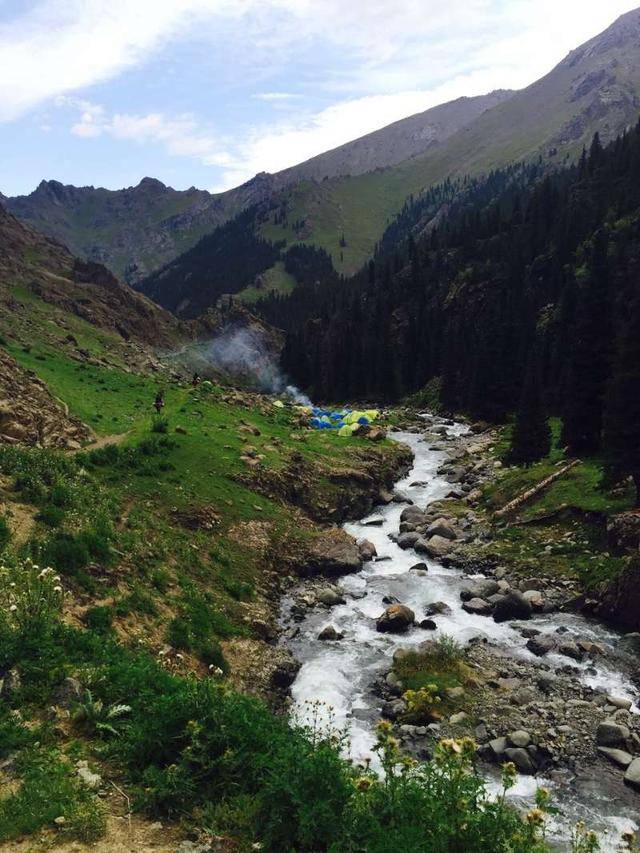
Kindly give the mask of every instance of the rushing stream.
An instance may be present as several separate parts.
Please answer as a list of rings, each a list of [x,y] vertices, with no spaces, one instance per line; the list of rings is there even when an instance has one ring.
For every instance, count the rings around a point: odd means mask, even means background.
[[[376,546],[378,557],[356,574],[345,576],[339,582],[347,602],[330,608],[313,608],[299,625],[299,634],[286,642],[302,665],[291,691],[298,715],[303,720],[310,712],[310,703],[318,699],[331,713],[335,726],[349,729],[350,755],[354,762],[372,758],[375,724],[379,718],[382,701],[373,693],[374,680],[389,668],[393,652],[400,646],[414,647],[424,639],[446,633],[463,645],[475,636],[483,636],[522,657],[537,660],[526,648],[520,634],[508,623],[499,624],[487,617],[465,613],[461,608],[460,589],[470,579],[457,570],[444,568],[436,561],[398,547],[389,535],[397,535],[403,504],[393,503],[376,509],[371,516],[344,526],[355,539],[366,538]],[[601,849],[615,852],[621,831],[635,827],[640,801],[636,794],[637,808],[609,800],[606,789],[599,788],[597,776],[582,784],[569,784],[557,795],[564,813],[549,829],[560,850],[568,849],[569,828],[579,819],[598,831],[607,830]],[[396,490],[421,508],[445,496],[452,485],[436,473],[447,457],[446,452],[430,449],[430,442],[413,433],[396,433],[393,438],[410,446],[414,454],[414,465],[407,477],[396,484]],[[415,611],[419,620],[428,601],[443,601],[451,607],[451,614],[437,615],[437,631],[428,633],[415,628],[402,635],[376,632],[375,621],[385,608],[382,598],[391,595]],[[548,632],[562,626],[579,631],[581,636],[611,650],[619,636],[602,625],[571,614],[555,613],[533,617],[527,624]],[[638,693],[625,675],[607,667],[607,655],[597,668],[582,663],[584,683],[617,696],[637,701]],[[553,788],[555,784],[539,777],[521,777],[512,792],[514,799],[527,803],[540,783]],[[329,623],[345,636],[340,642],[319,641],[318,634]],[[544,659],[550,665],[566,665],[566,659],[551,653]],[[428,563],[428,574],[408,571],[419,561]],[[448,426],[448,435],[460,436],[467,430],[462,425]],[[283,620],[287,622],[291,600],[284,601]],[[366,523],[375,517],[376,526]]]

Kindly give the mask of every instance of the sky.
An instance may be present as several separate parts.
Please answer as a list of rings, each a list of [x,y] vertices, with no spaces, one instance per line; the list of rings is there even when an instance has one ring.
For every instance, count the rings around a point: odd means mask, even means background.
[[[275,172],[404,117],[458,97],[483,94],[497,88],[522,89],[546,73],[572,49],[606,28],[617,16],[638,6],[638,0],[381,0],[41,0],[0,0],[0,191],[6,195],[29,193],[44,179],[116,189],[137,184],[146,175],[179,189],[195,186],[215,192],[235,187],[261,171]]]

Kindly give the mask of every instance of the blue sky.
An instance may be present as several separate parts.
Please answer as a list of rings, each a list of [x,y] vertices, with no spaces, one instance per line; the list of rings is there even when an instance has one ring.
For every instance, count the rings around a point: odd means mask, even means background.
[[[639,0],[449,0],[209,0],[0,0],[0,191],[9,196],[29,192],[44,178],[114,188],[134,185],[147,174],[181,190],[192,185],[215,191],[238,185],[260,171],[277,171],[410,114],[459,96],[479,94],[498,88],[523,88],[553,67],[569,50],[602,30],[621,14],[634,8]]]

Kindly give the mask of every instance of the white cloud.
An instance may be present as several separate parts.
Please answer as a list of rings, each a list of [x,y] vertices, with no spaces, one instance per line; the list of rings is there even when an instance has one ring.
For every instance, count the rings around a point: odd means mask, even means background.
[[[289,101],[293,99],[297,99],[301,97],[300,94],[285,92],[265,92],[263,93],[257,93],[253,95],[253,98],[257,100],[261,100],[269,102]]]
[[[137,64],[196,15],[218,4],[213,0],[125,0],[43,0],[30,12],[12,21],[0,23],[0,121],[13,120],[47,99],[105,80]]]
[[[91,139],[106,135],[118,140],[126,140],[141,144],[153,143],[161,144],[170,155],[197,158],[211,165],[226,166],[230,163],[230,157],[222,147],[220,141],[211,133],[202,128],[191,114],[184,114],[173,117],[160,113],[150,113],[143,115],[120,113],[109,115],[102,106],[66,98],[64,104],[78,107],[81,111],[80,117],[71,127],[71,133],[80,138]]]

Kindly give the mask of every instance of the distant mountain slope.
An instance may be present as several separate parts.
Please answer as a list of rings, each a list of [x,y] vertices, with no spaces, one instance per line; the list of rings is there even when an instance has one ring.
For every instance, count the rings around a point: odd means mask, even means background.
[[[509,99],[514,92],[507,90],[496,90],[486,95],[474,97],[462,97],[406,118],[280,172],[275,176],[280,186],[305,180],[321,181],[327,178],[353,176],[395,165],[424,153],[434,144],[443,142],[482,113]]]
[[[438,141],[443,141],[482,112],[509,97],[510,92],[498,91],[484,96],[459,99],[405,119],[275,175],[262,173],[238,188],[216,195],[194,188],[184,191],[177,191],[152,178],[144,178],[138,186],[115,191],[100,188],[67,186],[55,181],[44,181],[29,195],[5,199],[4,203],[14,214],[43,232],[62,241],[76,254],[103,263],[129,283],[135,283],[193,246],[202,237],[248,207],[275,195],[284,188],[308,180],[357,174],[395,164],[423,152]]]
[[[292,242],[300,239],[322,247],[331,254],[338,270],[347,273],[357,270],[371,255],[390,218],[400,210],[406,198],[452,176],[477,175],[514,162],[541,157],[545,164],[560,165],[578,155],[584,145],[588,147],[595,131],[599,131],[604,142],[614,138],[626,128],[634,124],[640,111],[640,13],[640,8],[621,17],[604,32],[572,52],[545,77],[482,114],[442,143],[434,143],[427,152],[386,170],[295,187],[288,193],[286,221],[263,226],[263,235]],[[345,246],[338,245],[343,234]]]
[[[68,244],[76,253],[104,263],[135,285],[196,244],[199,239],[252,205],[266,203],[268,215],[259,219],[257,236],[287,246],[302,242],[320,247],[331,256],[338,273],[352,274],[372,255],[377,241],[411,194],[416,195],[451,176],[479,175],[514,162],[540,158],[544,166],[556,166],[574,158],[598,130],[604,143],[635,122],[640,111],[640,9],[624,15],[601,34],[575,50],[541,80],[516,93],[498,91],[479,98],[464,98],[415,115],[275,175],[262,173],[240,187],[215,196],[195,188],[180,193],[150,178],[133,188],[111,192],[103,189],[65,187],[55,182],[43,182],[33,194],[5,201],[12,212]]]

